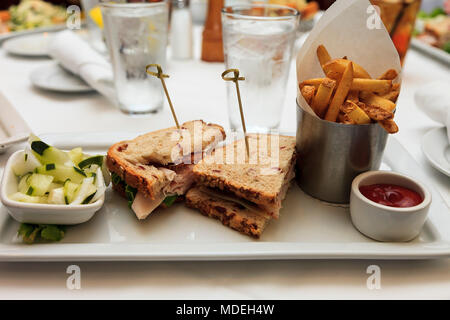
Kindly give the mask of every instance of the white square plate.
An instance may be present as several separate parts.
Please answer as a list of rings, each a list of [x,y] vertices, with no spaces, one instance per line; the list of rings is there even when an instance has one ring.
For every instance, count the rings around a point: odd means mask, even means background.
[[[127,202],[108,188],[104,206],[89,222],[67,228],[66,237],[59,243],[24,245],[17,236],[19,224],[10,217],[4,207],[0,207],[0,261],[94,261],[117,260],[246,260],[269,259],[425,259],[450,257],[450,213],[439,193],[435,191],[420,168],[394,137],[390,137],[386,148],[383,169],[391,169],[417,178],[430,188],[433,199],[428,219],[419,237],[408,243],[383,243],[374,241],[359,233],[352,225],[348,208],[325,204],[304,194],[296,184],[292,186],[284,203],[279,220],[271,222],[259,240],[255,240],[221,225],[219,221],[202,216],[199,212],[186,208],[181,202],[168,209],[156,211],[144,221],[138,221],[127,206]],[[44,141],[63,149],[81,146],[89,153],[104,153],[114,142],[135,137],[136,133],[86,133],[41,136]]]
[[[31,130],[21,116],[1,92],[0,93],[0,154],[4,152],[10,145],[21,142],[26,140],[31,132]]]

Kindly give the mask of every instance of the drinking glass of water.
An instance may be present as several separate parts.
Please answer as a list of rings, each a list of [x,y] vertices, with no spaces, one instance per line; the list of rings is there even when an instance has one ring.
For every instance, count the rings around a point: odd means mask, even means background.
[[[222,13],[223,43],[226,69],[237,68],[245,79],[239,83],[247,130],[254,132],[266,132],[279,127],[284,103],[285,90],[290,68],[293,46],[295,40],[299,17],[298,11],[289,7],[274,5],[257,4],[253,5],[239,5],[223,8]],[[231,129],[241,129],[241,122],[236,91],[232,84],[227,84],[228,112]]]
[[[114,2],[101,2],[101,7],[104,24],[104,29],[107,45],[113,68],[115,87],[119,108],[126,114],[144,114],[160,110],[163,105],[163,90],[159,79],[146,74],[146,65],[154,63],[159,64],[164,68],[166,64],[166,52],[168,32],[168,2],[138,3],[127,3],[126,1]]]
[[[102,54],[106,53],[105,42],[104,44],[102,30],[99,24],[102,19],[99,6],[100,0],[81,0],[81,5],[83,9],[86,21],[87,28],[88,34],[88,38],[91,45],[95,50]]]

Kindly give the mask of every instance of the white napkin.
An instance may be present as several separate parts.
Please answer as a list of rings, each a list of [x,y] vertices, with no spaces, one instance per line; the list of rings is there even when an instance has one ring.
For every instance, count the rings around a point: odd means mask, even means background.
[[[418,107],[428,116],[433,120],[440,123],[444,124],[447,128],[447,133],[450,144],[450,84],[443,82],[434,82],[426,85],[417,90],[415,94],[415,101]]]
[[[62,66],[80,77],[93,88],[112,101],[115,101],[115,93],[113,85],[113,76],[111,64],[101,55],[97,52],[85,41],[73,32],[69,30],[65,30],[57,33],[52,39],[49,44],[49,53],[51,57],[59,62]]]

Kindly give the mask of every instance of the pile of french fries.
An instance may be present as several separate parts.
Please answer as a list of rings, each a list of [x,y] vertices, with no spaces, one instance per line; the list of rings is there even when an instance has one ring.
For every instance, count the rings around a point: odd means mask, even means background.
[[[367,124],[376,122],[384,128],[387,132],[392,134],[398,132],[398,127],[394,121],[394,111],[396,107],[396,101],[400,92],[400,85],[392,82],[399,75],[395,69],[389,69],[377,79],[372,79],[370,75],[358,64],[349,60],[345,57],[340,59],[332,59],[326,48],[321,44],[317,49],[317,56],[326,78],[318,78],[306,80],[299,84],[301,94],[317,115],[324,120],[346,124]]]

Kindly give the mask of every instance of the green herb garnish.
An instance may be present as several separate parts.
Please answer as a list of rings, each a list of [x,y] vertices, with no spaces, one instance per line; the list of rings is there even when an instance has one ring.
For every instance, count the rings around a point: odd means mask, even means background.
[[[134,201],[135,197],[137,193],[137,189],[132,187],[128,185],[126,185],[125,188],[125,194],[128,200],[128,205],[131,209],[131,206]]]
[[[34,243],[38,241],[59,241],[64,238],[65,232],[65,227],[56,225],[43,225],[22,223],[19,228],[18,235],[22,237],[23,242],[30,244]]]
[[[123,181],[119,175],[113,172],[111,174],[111,180],[113,184],[117,185],[121,183],[122,181],[123,183]]]
[[[446,42],[443,47],[443,50],[450,54],[450,41],[448,42]]]
[[[175,202],[178,196],[177,195],[173,195],[171,196],[167,196],[163,201],[164,204],[168,207],[172,206]]]
[[[55,169],[55,164],[53,163],[51,164],[46,164],[46,171],[50,171]]]

